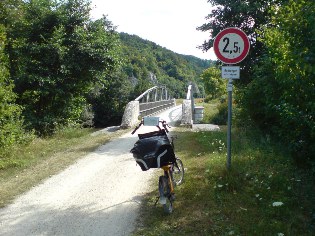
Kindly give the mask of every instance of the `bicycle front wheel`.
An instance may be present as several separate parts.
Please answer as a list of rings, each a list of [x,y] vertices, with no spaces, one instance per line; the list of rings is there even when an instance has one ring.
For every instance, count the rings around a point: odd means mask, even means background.
[[[170,214],[171,212],[172,214],[173,208],[172,200],[168,178],[165,176],[160,176],[159,179],[159,188],[160,200],[160,204],[162,204],[165,212]]]
[[[183,163],[180,158],[177,158],[176,156],[176,161],[173,165],[172,172],[173,181],[176,186],[177,186],[183,183],[184,179],[184,168]]]

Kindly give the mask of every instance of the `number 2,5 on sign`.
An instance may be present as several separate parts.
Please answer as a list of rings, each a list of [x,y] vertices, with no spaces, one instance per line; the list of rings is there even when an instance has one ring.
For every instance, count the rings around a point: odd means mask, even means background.
[[[237,57],[241,54],[244,49],[244,44],[239,35],[235,34],[228,34],[219,41],[219,49],[225,56],[226,57],[231,59]]]

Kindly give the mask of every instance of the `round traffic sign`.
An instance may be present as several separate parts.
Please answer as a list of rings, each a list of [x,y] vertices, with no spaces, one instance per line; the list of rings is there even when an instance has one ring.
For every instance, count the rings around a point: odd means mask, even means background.
[[[238,28],[227,28],[221,31],[220,31],[214,40],[213,48],[216,55],[219,60],[226,64],[235,64],[241,62],[247,55],[249,51],[250,45],[250,44],[249,40],[247,36],[243,31]]]

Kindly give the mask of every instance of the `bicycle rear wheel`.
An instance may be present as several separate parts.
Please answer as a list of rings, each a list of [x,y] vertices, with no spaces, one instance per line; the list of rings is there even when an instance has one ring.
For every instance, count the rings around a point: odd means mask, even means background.
[[[171,212],[172,214],[173,208],[172,199],[170,189],[168,178],[165,176],[160,176],[159,179],[159,184],[160,204],[162,204],[165,212],[170,214]]]
[[[184,170],[183,161],[182,163],[181,159],[176,157],[176,161],[173,165],[172,170],[172,176],[174,184],[177,186],[183,183],[184,179]]]

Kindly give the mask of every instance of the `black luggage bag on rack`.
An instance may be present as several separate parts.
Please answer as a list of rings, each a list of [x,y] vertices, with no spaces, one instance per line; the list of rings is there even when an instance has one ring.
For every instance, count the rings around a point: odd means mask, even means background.
[[[170,164],[175,162],[175,156],[174,151],[166,134],[164,129],[160,131],[157,131],[144,134],[139,134],[139,140],[135,143],[133,149],[132,147],[131,152],[136,161],[140,166],[143,171],[149,170],[151,168],[159,168],[165,165]]]

